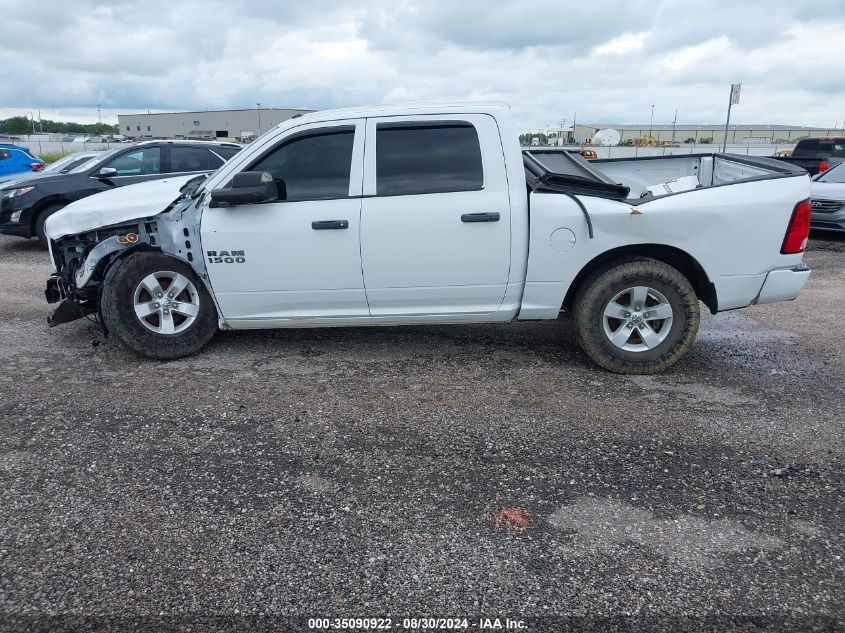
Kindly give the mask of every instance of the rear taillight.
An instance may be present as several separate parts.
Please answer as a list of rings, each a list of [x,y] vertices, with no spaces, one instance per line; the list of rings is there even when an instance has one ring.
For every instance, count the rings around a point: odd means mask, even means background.
[[[826,171],[830,169],[831,165],[828,161],[824,160],[823,160],[819,162],[818,168],[818,172],[821,173]]]
[[[806,246],[809,234],[812,209],[810,200],[806,199],[798,203],[794,208],[786,233],[781,250],[781,254],[795,254],[803,252]]]
[[[45,167],[45,163],[41,162],[35,162],[31,163],[31,168],[33,172],[40,172]]]

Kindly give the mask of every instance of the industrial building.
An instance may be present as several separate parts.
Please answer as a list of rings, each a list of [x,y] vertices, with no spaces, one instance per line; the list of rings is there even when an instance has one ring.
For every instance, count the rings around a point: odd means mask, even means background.
[[[578,124],[565,130],[569,141],[579,143],[591,139],[601,129],[613,129],[619,132],[621,137],[621,144],[650,136],[659,142],[694,143],[707,142],[721,144],[725,137],[725,125],[651,125],[645,124]],[[776,125],[753,125],[733,124],[728,127],[727,144],[793,144],[802,137],[842,135],[842,129]],[[550,133],[555,134],[557,130],[551,129]]]
[[[132,140],[138,140],[155,138],[212,140],[217,139],[240,140],[248,140],[294,116],[313,111],[300,109],[254,108],[252,109],[216,110],[118,115],[119,129],[118,133]]]

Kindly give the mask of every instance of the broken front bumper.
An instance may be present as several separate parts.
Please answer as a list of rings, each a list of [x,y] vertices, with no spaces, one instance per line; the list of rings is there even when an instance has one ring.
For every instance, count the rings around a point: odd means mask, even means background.
[[[52,315],[48,316],[48,326],[53,327],[65,323],[79,319],[89,313],[84,306],[74,302],[67,298],[58,275],[53,275],[48,279],[45,294],[46,299],[49,304],[60,302],[58,306]]]

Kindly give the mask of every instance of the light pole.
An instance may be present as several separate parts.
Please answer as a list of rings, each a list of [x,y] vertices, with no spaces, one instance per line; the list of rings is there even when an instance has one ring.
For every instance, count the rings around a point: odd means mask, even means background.
[[[255,105],[257,105],[258,125],[258,136],[262,135],[261,134],[261,122],[260,113],[261,103],[259,102]]]
[[[673,121],[672,141],[673,145],[675,142],[676,126],[677,118],[677,107],[675,110],[675,115]]]
[[[651,108],[650,124],[649,133],[649,137],[652,137],[653,133],[653,113],[655,105],[653,104],[652,103]]]

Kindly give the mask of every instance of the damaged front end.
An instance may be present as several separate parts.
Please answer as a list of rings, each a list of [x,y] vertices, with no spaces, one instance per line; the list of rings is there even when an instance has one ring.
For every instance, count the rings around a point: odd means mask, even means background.
[[[157,223],[154,217],[146,220],[124,225],[104,228],[76,235],[63,237],[51,243],[51,254],[57,271],[48,279],[45,296],[48,303],[59,303],[58,307],[48,318],[48,325],[52,327],[91,315],[97,316],[102,283],[112,261],[129,249],[136,250],[157,248]]]
[[[47,232],[50,239],[50,252],[57,271],[48,279],[45,295],[48,303],[60,303],[48,320],[50,327],[92,315],[99,321],[101,292],[115,268],[114,262],[133,251],[156,250],[186,262],[207,284],[207,274],[200,248],[199,232],[200,214],[197,189],[207,176],[201,175],[139,184],[100,194],[73,203],[47,219]],[[140,208],[161,210],[151,215],[135,215]],[[103,220],[110,217],[115,220],[107,225]]]

